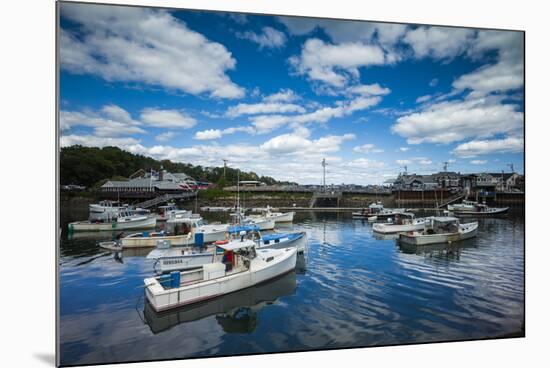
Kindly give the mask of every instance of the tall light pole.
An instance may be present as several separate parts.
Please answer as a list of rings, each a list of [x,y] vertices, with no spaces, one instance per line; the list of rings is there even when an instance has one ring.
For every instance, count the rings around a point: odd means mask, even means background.
[[[224,167],[223,176],[225,180],[226,178],[226,171],[227,161],[229,160],[225,159],[222,159],[224,163]]]
[[[326,172],[325,174],[326,168],[326,160],[324,157],[321,163],[323,168],[323,191],[326,191]]]

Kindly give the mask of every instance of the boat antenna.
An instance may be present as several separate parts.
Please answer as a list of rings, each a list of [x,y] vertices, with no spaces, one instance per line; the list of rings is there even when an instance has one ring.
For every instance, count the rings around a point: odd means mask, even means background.
[[[443,171],[446,172],[447,172],[449,162],[448,161],[444,161],[446,162],[443,162]]]
[[[509,167],[510,167],[512,173],[516,172],[514,170],[514,165],[513,163],[509,163],[508,166]]]

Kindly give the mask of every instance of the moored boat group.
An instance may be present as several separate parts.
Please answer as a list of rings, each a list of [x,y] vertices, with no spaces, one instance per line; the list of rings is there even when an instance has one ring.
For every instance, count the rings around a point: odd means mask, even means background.
[[[90,218],[86,221],[73,222],[67,225],[69,232],[87,231],[120,231],[115,240],[99,242],[99,246],[107,250],[116,251],[131,248],[155,248],[146,257],[155,261],[153,268],[157,275],[144,280],[145,294],[150,305],[157,311],[161,311],[205,300],[246,288],[279,276],[296,268],[297,253],[304,253],[307,248],[307,238],[305,232],[272,232],[266,235],[265,230],[274,230],[276,223],[292,223],[294,216],[294,212],[283,213],[275,212],[269,207],[261,210],[259,214],[247,216],[242,208],[238,208],[232,215],[232,222],[227,224],[217,223],[207,224],[201,216],[190,211],[182,210],[173,205],[159,206],[158,213],[142,212],[131,212],[137,210],[125,205],[105,201],[95,205],[90,205]],[[164,221],[170,230],[155,231],[157,222]],[[123,230],[139,230],[127,235]]]
[[[248,215],[242,208],[237,207],[231,215],[230,223],[208,223],[199,215],[170,204],[158,207],[157,213],[112,202],[102,202],[90,206],[90,218],[86,221],[73,222],[68,225],[69,232],[114,230],[119,232],[115,240],[98,243],[100,247],[116,252],[131,248],[153,248],[146,258],[152,260],[155,275],[144,279],[145,296],[150,307],[157,312],[192,304],[247,288],[282,275],[295,269],[298,255],[307,251],[307,236],[305,232],[271,232],[280,223],[292,223],[295,212],[282,213],[273,211],[271,207],[257,209],[257,214]],[[463,223],[455,216],[494,215],[506,213],[507,208],[493,208],[471,201],[464,201],[459,204],[449,205],[443,216],[416,217],[412,210],[399,208],[385,208],[380,201],[352,214],[353,218],[365,219],[372,224],[373,234],[384,236],[395,236],[401,244],[418,246],[459,242],[476,236],[478,231],[478,221]],[[165,228],[157,231],[156,224],[165,221]]]
[[[421,218],[415,218],[414,213],[399,209],[385,209],[378,203],[374,206],[369,206],[369,211],[365,211],[366,213],[374,216],[374,210],[383,213],[388,222],[373,224],[373,232],[379,235],[396,234],[398,241],[404,244],[417,245],[423,245],[459,242],[476,236],[478,229],[478,222],[461,223],[459,219],[452,215],[463,216],[481,216],[505,214],[509,208],[495,208],[472,201],[465,200],[459,204],[449,204],[444,216],[432,216]]]

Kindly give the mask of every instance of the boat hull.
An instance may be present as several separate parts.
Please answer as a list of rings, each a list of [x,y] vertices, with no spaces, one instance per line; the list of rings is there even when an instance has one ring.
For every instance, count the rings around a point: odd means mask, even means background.
[[[367,212],[352,212],[352,217],[357,218],[368,218],[372,217],[381,218],[388,218],[403,214],[407,210],[403,209],[386,209],[382,212],[373,213]]]
[[[373,225],[373,231],[377,233],[384,234],[392,234],[411,231],[420,230],[424,229],[425,222],[420,222],[413,224],[400,225],[390,224],[384,224],[382,223]]]
[[[120,243],[123,248],[137,248],[156,247],[158,241],[168,240],[172,246],[183,246],[190,245],[194,244],[194,237],[186,235],[175,235],[173,236],[167,236],[145,237],[126,237],[121,239]]]
[[[258,226],[260,230],[273,230],[275,227],[275,221],[273,220],[255,220],[252,222]]]
[[[460,233],[460,231],[456,233],[432,234],[411,234],[407,233],[399,235],[399,241],[406,244],[415,245],[425,245],[445,243],[451,243],[460,241],[474,237],[477,235],[478,225],[477,223],[472,223],[468,224],[460,225],[468,229]]]
[[[293,222],[293,217],[294,219],[295,212],[286,212],[288,213],[284,213],[273,215],[267,218],[274,220],[276,223],[281,222]]]
[[[504,214],[508,212],[509,208],[507,207],[505,208],[490,208],[492,209],[486,211],[466,210],[454,210],[453,213],[459,215],[483,216],[489,216],[493,215]]]
[[[201,252],[194,251],[188,248],[171,248],[164,250],[153,250],[146,258],[159,260],[155,267],[162,273],[179,270],[186,270],[200,267],[205,264],[221,261],[221,254],[215,254],[215,246],[209,246],[205,251]],[[283,234],[277,243],[273,240],[266,240],[257,247],[259,249],[281,249],[295,247],[298,253],[303,253],[306,249],[307,241],[305,232],[299,233]]]
[[[69,231],[114,231],[118,230],[141,229],[146,229],[155,228],[156,224],[156,219],[153,217],[147,217],[146,219],[128,222],[122,222],[100,223],[96,223],[88,221],[76,222],[70,223],[68,226]]]
[[[295,247],[298,253],[302,253],[305,252],[307,243],[306,236],[305,232],[302,232],[298,234],[290,234],[289,238],[285,242],[285,238],[280,238],[279,242],[271,241],[265,241],[257,248],[262,249],[281,249],[291,247]]]
[[[156,312],[158,312],[196,303],[244,289],[277,277],[293,270],[296,265],[296,248],[290,248],[285,250],[283,255],[270,262],[252,262],[249,270],[243,271],[190,285],[186,285],[171,289],[164,289],[155,278],[145,279],[145,292],[147,300]]]

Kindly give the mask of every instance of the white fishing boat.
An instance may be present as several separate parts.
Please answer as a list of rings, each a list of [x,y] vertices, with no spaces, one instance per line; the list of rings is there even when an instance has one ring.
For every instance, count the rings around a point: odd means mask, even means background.
[[[268,219],[264,217],[259,217],[257,218],[249,216],[245,216],[242,210],[238,210],[230,215],[233,217],[233,222],[236,226],[237,224],[246,225],[255,225],[259,227],[261,231],[269,230],[273,230],[275,227],[275,221],[272,219]]]
[[[395,221],[388,223],[379,223],[373,224],[373,231],[377,233],[384,234],[398,233],[410,231],[420,230],[424,229],[424,227],[429,218],[415,218],[414,214],[408,212],[395,216]]]
[[[116,201],[105,200],[95,204],[89,204],[89,221],[100,220],[110,221],[117,218],[119,212],[127,209],[128,205],[120,203]]]
[[[99,220],[93,221],[81,221],[69,223],[68,228],[69,231],[104,231],[122,230],[137,229],[145,229],[154,228],[156,225],[156,218],[144,215],[133,215],[125,211],[120,211],[117,218],[111,221],[103,221]]]
[[[226,263],[218,262],[206,264],[198,269],[180,272],[175,271],[170,274],[144,280],[146,298],[153,308],[157,312],[195,303],[210,299],[244,289],[277,277],[293,270],[296,265],[296,248],[274,249],[255,249],[255,241],[249,240],[228,242],[217,246],[226,253]]]
[[[306,251],[307,245],[307,240],[305,232],[295,232],[291,233],[275,233],[264,235],[263,234],[259,240],[258,238],[258,248],[261,249],[267,248],[278,249],[290,247],[295,247],[298,253],[302,253]]]
[[[194,214],[190,211],[184,210],[179,210],[172,213],[167,221],[167,224],[169,224],[189,223],[191,219],[202,219],[202,217],[198,214]]]
[[[144,303],[144,318],[153,333],[156,334],[166,331],[180,324],[198,320],[211,316],[216,316],[216,320],[221,327],[225,329],[225,325],[224,321],[228,321],[232,332],[236,326],[242,325],[249,326],[248,318],[243,320],[241,312],[245,311],[254,315],[266,306],[272,305],[280,298],[292,295],[297,287],[296,275],[294,272],[290,272],[285,275],[268,282],[232,293],[228,295],[205,302],[198,305],[179,308],[162,313],[156,313],[148,302]]]
[[[396,215],[402,214],[406,212],[406,209],[398,208],[384,208],[381,202],[371,203],[365,210],[365,208],[360,211],[351,212],[354,218],[367,218],[375,216],[379,219],[382,218],[394,217]]]
[[[215,262],[220,261],[223,254],[216,254],[216,245],[211,245],[204,247],[191,246],[179,247],[172,247],[169,241],[165,242],[157,242],[157,248],[151,251],[146,258],[155,260],[153,267],[157,273],[163,273],[178,270],[186,270],[201,267],[202,265]]]
[[[241,223],[246,224],[253,224],[257,225],[260,229],[261,230],[273,230],[275,227],[275,221],[271,219],[257,219],[245,218],[244,222]]]
[[[166,221],[172,217],[170,216],[172,216],[177,213],[181,215],[189,214],[190,216],[191,212],[192,211],[180,210],[179,210],[175,204],[170,204],[166,205],[160,206],[158,208],[157,221]]]
[[[155,271],[162,273],[177,270],[184,270],[198,267],[204,264],[219,261],[221,255],[216,253],[216,246],[222,244],[226,244],[232,241],[240,241],[242,232],[246,234],[245,238],[254,242],[257,249],[279,249],[291,247],[295,247],[298,253],[302,253],[306,251],[307,245],[307,241],[305,232],[282,233],[275,233],[262,235],[258,226],[254,225],[237,225],[239,226],[230,227],[227,232],[227,239],[223,240],[219,240],[210,245],[202,247],[191,246],[183,247],[171,247],[169,242],[158,242],[157,247],[147,255],[147,259],[153,259],[157,261],[154,266]]]
[[[419,245],[424,245],[442,243],[451,243],[474,237],[477,235],[478,223],[476,222],[460,224],[458,219],[455,217],[431,217],[426,223],[423,230],[419,231],[411,231],[399,234],[399,241],[406,244]]]
[[[254,218],[272,220],[276,223],[288,222],[292,222],[295,214],[293,211],[284,213],[280,212],[273,212],[270,206],[265,207],[267,208],[258,208],[252,209],[257,212],[261,212],[261,215],[251,215],[247,217]]]
[[[221,207],[203,206],[205,207],[200,207],[200,211],[207,212],[226,212],[232,210],[232,207]]]
[[[205,225],[201,216],[195,217],[186,217],[170,219],[168,223],[172,224],[174,229],[173,233],[161,232],[156,233],[144,232],[134,233],[120,239],[121,246],[124,248],[133,248],[156,247],[158,241],[169,241],[172,246],[177,246],[200,245],[224,239],[228,226],[227,224],[221,224]]]
[[[493,215],[502,214],[506,213],[509,209],[509,207],[504,207],[500,208],[490,207],[484,204],[479,203],[472,201],[465,200],[461,203],[452,205],[448,205],[448,210],[456,214],[465,215]]]
[[[127,235],[119,240],[120,246],[125,249],[130,248],[138,248],[155,247],[159,241],[169,241],[176,246],[180,246],[192,244],[194,243],[193,234],[190,232],[186,234],[181,234],[177,235],[164,232],[150,232],[144,231]]]

